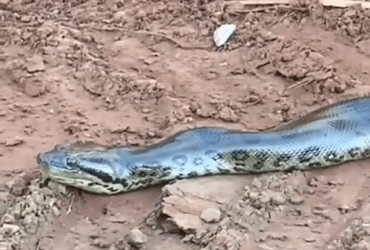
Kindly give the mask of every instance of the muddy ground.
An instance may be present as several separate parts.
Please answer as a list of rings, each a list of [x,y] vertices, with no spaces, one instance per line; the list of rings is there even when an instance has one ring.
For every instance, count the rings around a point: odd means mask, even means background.
[[[198,126],[217,126],[248,131],[259,131],[277,126],[333,102],[370,93],[370,39],[370,11],[357,8],[335,9],[325,8],[313,2],[295,6],[254,6],[248,8],[240,4],[220,1],[172,1],[102,0],[96,1],[0,0],[0,209],[1,217],[0,249],[61,249],[170,249],[237,250],[264,249],[370,249],[369,159],[317,171],[238,176],[219,176],[187,180],[115,196],[100,196],[74,190],[51,182],[45,187],[40,186],[36,155],[62,143],[91,142],[106,145],[144,145],[154,143],[178,131]],[[236,23],[237,31],[224,48],[215,48],[212,38],[214,29],[225,23]]]

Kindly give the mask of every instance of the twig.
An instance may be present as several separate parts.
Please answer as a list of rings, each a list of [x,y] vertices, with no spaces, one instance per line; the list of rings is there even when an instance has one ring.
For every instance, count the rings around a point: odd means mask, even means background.
[[[290,0],[248,0],[246,1],[225,1],[224,4],[225,5],[241,4],[244,5],[269,5],[286,4],[290,4],[294,2]]]
[[[201,49],[205,50],[209,49],[213,47],[213,45],[207,46],[186,46],[182,44],[178,41],[166,35],[154,32],[146,31],[141,31],[143,30],[138,31],[134,31],[129,29],[123,28],[116,28],[118,27],[112,28],[104,28],[92,27],[93,29],[101,31],[117,31],[130,33],[134,34],[138,34],[151,35],[167,39],[168,40],[175,44],[179,47],[183,49]]]
[[[347,0],[320,0],[320,2],[323,6],[330,7],[338,7],[342,8],[349,7],[355,5],[359,5],[363,8],[366,9],[370,9],[370,2],[357,1]]]
[[[240,9],[241,10],[233,9],[235,10],[230,10],[231,13],[246,14],[254,12],[260,12],[269,10],[288,9],[293,11],[297,11],[306,12],[307,10],[307,8],[303,8],[291,6],[281,5],[275,5],[277,6],[272,6],[262,7],[251,9],[244,10]]]
[[[72,197],[69,205],[67,210],[66,215],[70,214],[72,206],[73,201],[75,196],[75,194],[72,194]]]
[[[320,0],[319,3],[326,7],[337,7],[342,8],[349,7],[355,5],[359,5],[363,8],[366,9],[370,9],[370,2],[357,1],[347,0]],[[236,4],[249,5],[274,5],[279,4],[294,5],[296,1],[292,0],[249,0],[245,1],[225,1],[224,6]]]

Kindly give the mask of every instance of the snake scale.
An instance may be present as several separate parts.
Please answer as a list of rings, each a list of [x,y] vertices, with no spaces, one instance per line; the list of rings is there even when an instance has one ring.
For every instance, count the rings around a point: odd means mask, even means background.
[[[310,170],[339,164],[347,161],[365,158],[370,156],[370,97],[362,97],[341,102],[319,109],[293,122],[272,130],[251,133],[214,127],[201,127],[180,132],[156,144],[144,147],[116,147],[112,148],[96,147],[87,147],[75,145],[58,145],[51,151],[39,154],[37,158],[44,178],[100,194],[113,194],[135,190],[148,186],[179,179],[220,174],[235,174],[258,173],[274,171],[284,171],[293,169],[302,170]]]

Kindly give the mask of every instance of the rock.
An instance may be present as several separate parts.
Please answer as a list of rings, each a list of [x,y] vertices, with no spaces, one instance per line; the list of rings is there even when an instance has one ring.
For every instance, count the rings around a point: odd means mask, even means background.
[[[260,196],[259,199],[262,204],[266,204],[270,203],[270,202],[272,199],[270,192],[266,191],[263,191]]]
[[[34,234],[37,232],[38,225],[39,223],[35,214],[27,214],[24,218],[23,222],[22,222],[27,233]]]
[[[223,107],[219,112],[220,119],[224,121],[231,122],[237,122],[238,120],[238,118],[234,111],[228,107]]]
[[[108,240],[100,238],[95,238],[97,239],[94,239],[93,245],[98,247],[102,249],[106,249],[110,247],[111,244],[108,241]]]
[[[208,209],[203,210],[200,216],[200,218],[204,221],[208,223],[216,223],[220,221],[221,217],[221,211],[218,209],[210,208],[206,208]]]
[[[293,193],[289,199],[289,202],[296,205],[301,204],[304,202],[304,197],[298,194],[294,193]]]
[[[13,138],[10,138],[6,139],[5,144],[6,147],[16,146],[23,143],[24,141],[23,139],[17,136]]]
[[[252,182],[252,187],[256,188],[257,189],[261,189],[262,188],[262,184],[260,180],[258,178],[254,178]]]
[[[358,42],[356,45],[356,46],[360,52],[364,54],[369,57],[370,57],[370,40],[365,40]]]
[[[20,231],[20,227],[16,225],[8,224],[3,224],[2,229],[4,234],[11,236]]]
[[[58,210],[60,209],[55,206],[53,206],[52,209],[53,214],[55,217],[59,217],[61,214],[60,210]]]
[[[272,196],[272,201],[274,205],[281,205],[285,204],[286,200],[286,197],[281,193],[274,193],[276,194]]]
[[[24,195],[27,190],[27,184],[24,178],[25,176],[26,175],[22,173],[16,177],[11,181],[6,184],[9,189],[10,189],[10,193],[11,193],[16,196],[20,196]]]
[[[140,248],[143,244],[147,242],[147,238],[146,237],[138,228],[135,228],[131,230],[129,234],[129,238],[128,243],[133,246],[137,248]]]
[[[35,54],[35,55],[27,60],[27,67],[26,65],[27,70],[29,73],[33,73],[41,71],[45,71],[45,67],[43,59],[44,58],[40,55]]]
[[[46,88],[44,84],[40,79],[36,78],[26,78],[23,83],[24,85],[24,93],[30,96],[31,97],[36,97],[42,95],[46,90]]]
[[[4,223],[9,224],[13,224],[15,223],[15,219],[13,215],[8,214],[4,214],[1,220],[3,224]]]

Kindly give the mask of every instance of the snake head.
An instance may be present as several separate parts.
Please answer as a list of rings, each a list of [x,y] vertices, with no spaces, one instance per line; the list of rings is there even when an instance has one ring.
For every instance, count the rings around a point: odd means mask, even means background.
[[[66,176],[73,173],[77,174],[80,171],[76,167],[77,161],[77,157],[74,156],[72,148],[66,147],[68,146],[57,145],[54,149],[48,152],[38,154],[37,161],[40,167],[42,175],[47,178],[53,177],[57,174],[58,175],[65,174]]]
[[[91,192],[111,194],[115,193],[119,190],[112,187],[119,182],[114,169],[112,166],[115,159],[115,155],[114,151],[108,151],[103,148],[97,147],[86,147],[70,145],[63,146],[58,144],[54,149],[48,152],[37,155],[37,161],[40,167],[42,176],[45,179],[51,179],[60,183],[80,188]]]

